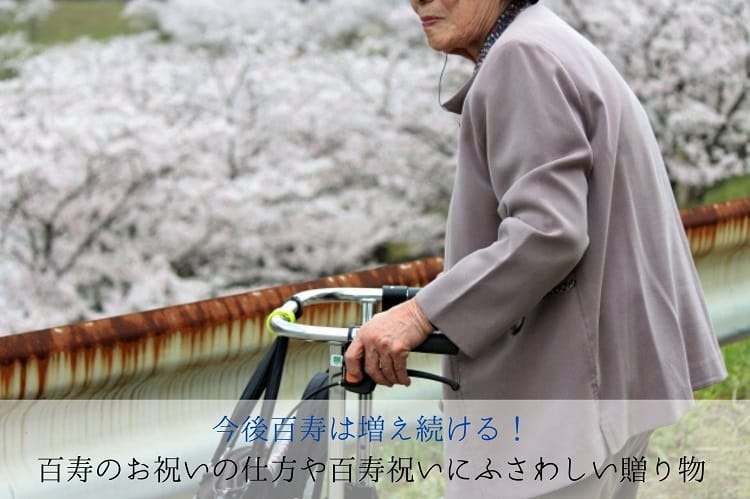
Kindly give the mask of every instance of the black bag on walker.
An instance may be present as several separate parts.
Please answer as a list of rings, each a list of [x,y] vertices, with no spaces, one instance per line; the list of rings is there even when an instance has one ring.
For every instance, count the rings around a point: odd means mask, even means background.
[[[208,470],[202,479],[194,499],[265,499],[320,498],[324,475],[315,472],[315,466],[304,469],[310,463],[325,463],[327,458],[327,434],[318,439],[310,438],[300,441],[264,441],[256,438],[250,445],[234,447],[240,432],[236,431],[229,440],[221,439]],[[289,338],[279,337],[275,341],[249,381],[232,415],[231,421],[244,421],[252,412],[258,400],[264,395],[260,415],[263,421],[271,421],[279,389]],[[332,385],[327,372],[319,372],[310,380],[295,411],[296,421],[305,421],[311,418],[325,422],[328,417],[328,390]]]

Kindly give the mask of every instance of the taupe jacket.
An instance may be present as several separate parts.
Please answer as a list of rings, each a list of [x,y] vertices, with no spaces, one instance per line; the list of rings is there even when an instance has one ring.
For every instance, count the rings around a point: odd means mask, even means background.
[[[486,399],[692,400],[692,391],[724,379],[726,373],[660,152],[645,112],[633,92],[602,53],[545,7],[535,4],[522,12],[495,44],[477,73],[445,107],[461,115],[458,167],[447,223],[445,273],[419,292],[418,301],[431,322],[458,345],[462,353],[446,362],[446,375],[459,379],[462,386],[457,398]],[[629,436],[674,421],[685,409],[642,417],[602,403],[598,421],[608,446],[617,450]]]

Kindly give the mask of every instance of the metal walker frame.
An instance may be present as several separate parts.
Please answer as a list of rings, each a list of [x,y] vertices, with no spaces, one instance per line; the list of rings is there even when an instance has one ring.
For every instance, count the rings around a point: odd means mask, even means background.
[[[268,414],[273,409],[266,406],[266,401],[277,396],[287,343],[289,339],[329,343],[328,384],[317,389],[307,398],[327,390],[327,414],[342,417],[346,411],[346,391],[358,394],[358,416],[368,421],[372,413],[372,393],[376,385],[365,373],[363,379],[356,383],[347,382],[343,357],[345,350],[355,337],[361,326],[373,317],[379,302],[383,311],[416,295],[419,289],[402,286],[385,286],[381,288],[325,288],[303,291],[292,296],[270,314],[266,321],[266,329],[278,335],[277,340],[254,374],[247,387],[235,412],[239,412],[244,399],[251,403],[242,410],[252,410],[255,400],[265,391],[263,414]],[[346,302],[360,304],[360,325],[347,328],[343,327],[317,326],[297,323],[306,306],[333,302]],[[361,466],[357,466],[357,483],[330,481],[328,489],[328,499],[375,499],[377,494]],[[447,337],[439,333],[435,333],[413,351],[418,352],[444,354],[456,354],[459,350]],[[225,484],[222,488],[213,483],[211,499],[236,499],[254,497],[246,484],[233,487]],[[458,382],[430,373],[407,369],[408,376],[429,379],[447,384],[455,390],[459,389]],[[370,454],[370,443],[368,439],[358,439],[356,450],[356,465],[364,461]],[[233,452],[232,448],[237,436],[228,443],[221,442],[214,455],[214,462]],[[318,499],[322,493],[321,486],[307,483],[301,497],[308,499]],[[344,442],[332,438],[327,445],[327,454],[344,455]],[[262,498],[274,497],[273,491],[259,493]],[[210,497],[199,493],[198,499]]]

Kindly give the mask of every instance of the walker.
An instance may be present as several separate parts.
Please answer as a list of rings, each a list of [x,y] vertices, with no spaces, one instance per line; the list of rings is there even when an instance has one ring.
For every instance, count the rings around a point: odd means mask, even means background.
[[[366,376],[357,384],[346,381],[343,354],[360,329],[357,325],[347,328],[305,325],[297,323],[307,305],[336,302],[354,302],[360,305],[360,326],[373,317],[378,303],[384,311],[416,295],[419,289],[402,286],[385,286],[381,288],[320,288],[297,293],[269,315],[266,322],[267,328],[278,336],[252,376],[241,396],[231,419],[235,420],[251,413],[258,400],[263,396],[260,418],[270,421],[278,394],[289,339],[330,343],[328,371],[317,373],[309,382],[298,404],[292,412],[300,420],[311,417],[345,417],[347,391],[357,394],[358,400],[358,418],[368,419],[372,412],[372,393],[376,386],[373,380]],[[202,479],[196,499],[263,499],[280,498],[321,499],[324,481],[321,476],[313,479],[312,474],[297,474],[296,479],[272,480],[272,475],[281,471],[279,467],[300,460],[326,462],[328,455],[343,455],[344,442],[335,439],[311,442],[267,442],[255,439],[250,446],[235,448],[239,432],[234,432],[231,438],[220,442],[213,456],[212,463],[228,460],[250,466],[257,475],[252,481],[247,481],[247,471],[231,480],[225,480],[208,473]],[[328,481],[328,499],[374,499],[378,497],[375,487],[357,465],[357,481]],[[445,336],[436,332],[413,351],[419,352],[455,355],[459,349]],[[409,369],[408,376],[428,379],[446,384],[458,391],[458,383],[438,375]],[[363,438],[357,440],[355,466],[370,455],[370,441]]]

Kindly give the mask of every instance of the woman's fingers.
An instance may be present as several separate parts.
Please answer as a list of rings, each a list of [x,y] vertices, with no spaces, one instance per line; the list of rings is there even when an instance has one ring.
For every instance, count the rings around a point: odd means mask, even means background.
[[[346,381],[352,383],[358,383],[362,378],[362,361],[364,357],[364,348],[361,341],[359,339],[355,338],[346,350],[344,357],[346,368]]]
[[[432,326],[412,299],[386,312],[377,314],[360,329],[345,355],[348,378],[362,379],[362,368],[376,383],[389,386],[397,384],[410,385],[410,380],[407,373],[407,358],[410,350],[421,343],[433,329]]]

